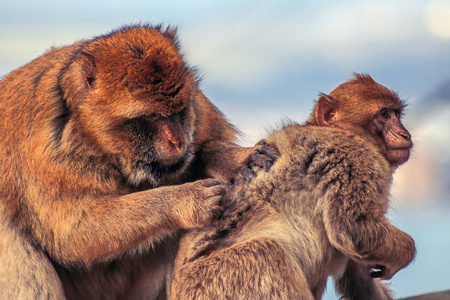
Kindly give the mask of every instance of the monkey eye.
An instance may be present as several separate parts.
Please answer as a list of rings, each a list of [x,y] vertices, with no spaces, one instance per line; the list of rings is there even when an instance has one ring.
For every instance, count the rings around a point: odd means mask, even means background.
[[[396,115],[397,119],[400,119],[401,114],[400,110],[396,110],[395,113],[395,117]]]
[[[381,110],[379,114],[383,119],[388,119],[389,117],[388,110],[385,108],[381,109]]]

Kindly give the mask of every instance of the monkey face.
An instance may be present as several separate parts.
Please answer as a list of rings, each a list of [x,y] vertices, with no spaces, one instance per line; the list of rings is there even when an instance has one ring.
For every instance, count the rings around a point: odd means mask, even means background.
[[[168,180],[182,173],[191,161],[194,155],[193,144],[194,125],[196,120],[194,111],[192,106],[188,106],[178,113],[174,113],[168,116],[163,116],[156,114],[148,115],[144,114],[136,117],[121,116],[119,115],[112,117],[99,112],[98,116],[90,118],[91,127],[85,129],[89,136],[92,144],[96,144],[98,148],[108,156],[112,157],[129,183],[136,186],[143,184],[154,186],[160,185],[161,181]]]
[[[392,167],[396,167],[408,160],[412,146],[411,135],[401,122],[400,118],[404,104],[395,92],[377,83],[369,75],[364,75],[356,74],[354,79],[342,84],[332,91],[330,95],[322,94],[317,103],[314,113],[315,120],[311,123],[326,126],[335,126],[343,128],[347,128],[351,127],[352,131],[376,144]]]
[[[85,140],[118,163],[118,167],[131,184],[138,185],[145,183],[155,186],[167,177],[175,176],[185,169],[192,158],[192,138],[194,130],[195,118],[193,103],[199,90],[193,71],[187,67],[178,51],[176,43],[173,39],[173,33],[162,32],[149,28],[132,28],[100,38],[91,43],[79,53],[71,69],[74,78],[79,80],[76,86],[71,79],[65,83],[66,93],[73,96],[68,102],[80,129],[83,131]]]
[[[384,145],[384,155],[392,166],[397,166],[407,161],[409,157],[411,149],[413,145],[410,134],[400,121],[400,110],[393,109],[386,107],[381,108],[374,121],[375,127],[378,135],[382,137]]]
[[[127,177],[128,182],[136,186],[143,184],[158,185],[163,181],[175,177],[184,171],[193,158],[193,137],[196,118],[193,107],[194,99],[186,100],[187,105],[179,112],[173,111],[169,114],[150,113],[154,110],[141,105],[131,96],[129,101],[136,104],[127,105],[118,111],[128,111],[123,116],[119,114],[113,118],[109,118],[103,114],[103,122],[110,124],[103,130],[99,140],[102,148],[107,150],[111,154],[118,158],[123,174]],[[139,109],[130,113],[130,106]],[[148,99],[151,104],[153,99]]]
[[[194,116],[191,109],[187,108],[179,113],[166,118],[159,116],[147,116],[135,118],[125,121],[123,128],[124,132],[129,138],[133,145],[134,154],[127,159],[124,166],[130,183],[137,185],[147,182],[153,185],[158,185],[161,181],[175,176],[181,173],[191,161],[194,154],[192,142],[193,136],[193,122]]]

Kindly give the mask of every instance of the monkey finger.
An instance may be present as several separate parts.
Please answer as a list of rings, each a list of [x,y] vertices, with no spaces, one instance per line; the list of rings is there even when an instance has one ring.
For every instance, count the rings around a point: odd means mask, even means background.
[[[196,181],[201,184],[206,188],[215,186],[220,185],[224,185],[222,184],[224,183],[219,180],[214,178],[211,178],[207,179]]]
[[[268,171],[272,166],[279,155],[279,152],[275,145],[270,144],[265,140],[261,140],[256,144],[256,148],[254,152],[250,155],[248,164],[250,168],[256,167]]]
[[[209,207],[209,208],[213,215],[216,213],[214,212],[221,212],[223,209],[222,196],[215,196],[207,199],[207,203]]]
[[[278,149],[275,144],[272,144],[267,141],[268,140],[263,139],[256,144],[256,146],[260,146],[258,150],[260,153],[265,155],[269,157],[275,161],[280,154]]]
[[[221,184],[219,185],[215,185],[204,188],[206,189],[202,192],[204,193],[204,197],[209,200],[209,198],[219,197],[219,198],[223,197],[226,193],[226,188],[225,184]]]
[[[224,197],[222,196],[213,196],[206,199],[206,204],[208,209],[208,213],[209,217],[206,221],[209,223],[213,221],[218,219],[220,217],[224,210]]]
[[[256,171],[255,173],[252,169],[246,166],[241,168],[240,167],[239,174],[240,172],[240,176],[243,180],[248,181],[255,177],[256,177]]]

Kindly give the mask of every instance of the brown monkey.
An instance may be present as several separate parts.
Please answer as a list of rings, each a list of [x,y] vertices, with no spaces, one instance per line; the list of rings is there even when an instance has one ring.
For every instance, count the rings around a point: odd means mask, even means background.
[[[379,84],[368,75],[355,74],[353,79],[339,86],[330,93],[330,97],[325,95],[320,98],[307,124],[324,126],[341,127],[345,128],[345,124],[352,122],[358,124],[368,137],[372,137],[383,155],[389,163],[393,173],[399,165],[408,160],[412,143],[411,136],[400,120],[404,105],[396,93]],[[380,281],[371,277],[377,277],[377,273],[370,272],[365,265],[359,265],[353,261],[349,261],[346,271],[341,277],[335,279],[337,289],[345,299],[393,299],[390,289]]]
[[[182,230],[199,227],[209,223],[221,209],[220,201],[225,191],[223,184],[215,179],[193,180],[213,176],[226,180],[244,163],[253,151],[264,152],[264,144],[251,148],[241,148],[233,144],[235,130],[200,91],[193,70],[187,66],[180,54],[174,30],[144,25],[126,27],[106,35],[78,42],[72,45],[53,49],[3,78],[0,83],[0,230],[0,294],[5,298],[62,299],[62,290],[69,299],[110,299],[140,297],[152,298],[163,297],[165,293],[165,281],[177,248],[179,235]]]
[[[374,82],[370,77],[358,75],[352,82],[337,89],[335,95],[345,86],[347,98],[337,99],[324,95],[319,98],[308,125],[291,124],[271,134],[267,140],[279,149],[279,155],[269,172],[259,172],[253,180],[238,179],[228,190],[226,209],[217,223],[191,231],[182,237],[175,264],[170,298],[175,299],[321,299],[329,275],[334,276],[339,290],[346,297],[353,299],[390,299],[390,291],[370,277],[389,278],[410,263],[415,254],[414,242],[410,236],[393,226],[385,217],[393,168],[407,159],[412,145],[409,135],[398,120],[403,105],[395,94]],[[360,288],[351,285],[361,284]]]

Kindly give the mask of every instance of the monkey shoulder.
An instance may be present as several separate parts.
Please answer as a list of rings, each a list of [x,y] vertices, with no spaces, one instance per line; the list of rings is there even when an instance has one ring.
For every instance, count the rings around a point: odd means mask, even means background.
[[[387,188],[391,180],[391,172],[389,164],[376,147],[364,139],[356,135],[337,128],[308,125],[291,124],[273,133],[268,140],[276,145],[281,153],[277,161],[285,172],[291,175],[285,180],[299,180],[292,177],[300,178],[306,186],[315,186],[320,184],[338,181],[342,184],[352,184],[356,181],[363,182],[374,182]]]

